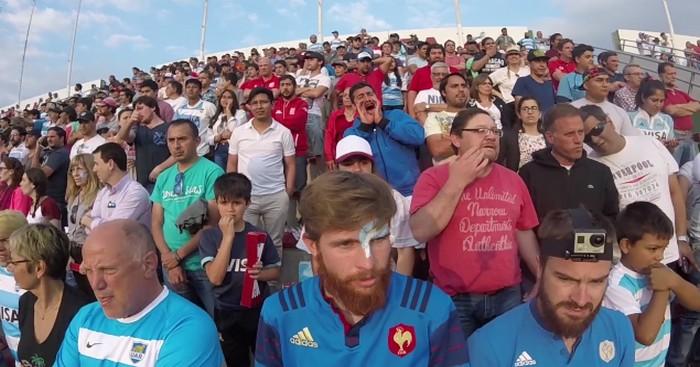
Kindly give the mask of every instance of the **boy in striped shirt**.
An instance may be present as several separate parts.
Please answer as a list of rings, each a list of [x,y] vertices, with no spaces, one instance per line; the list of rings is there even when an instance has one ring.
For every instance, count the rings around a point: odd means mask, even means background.
[[[670,219],[654,204],[647,202],[636,202],[629,205],[620,213],[617,222],[618,241],[622,255],[620,263],[616,264],[611,271],[605,296],[603,306],[618,310],[627,315],[633,326],[636,341],[635,354],[635,366],[655,367],[664,365],[670,341],[671,326],[669,301],[672,293],[683,306],[691,310],[700,310],[700,290],[692,284],[684,280],[672,270],[661,263],[664,251],[674,232],[674,227]]]

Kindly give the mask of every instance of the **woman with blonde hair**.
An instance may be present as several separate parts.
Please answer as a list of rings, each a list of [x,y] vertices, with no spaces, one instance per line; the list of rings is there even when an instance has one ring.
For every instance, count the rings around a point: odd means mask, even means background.
[[[19,298],[19,319],[20,337],[17,354],[21,366],[32,365],[52,366],[69,324],[79,309],[90,301],[80,291],[65,284],[64,282],[69,255],[69,242],[65,233],[55,226],[43,223],[26,225],[16,231],[9,237],[10,257],[7,268],[13,275],[18,287],[27,291]]]
[[[74,157],[70,162],[66,196],[68,204],[67,208],[68,218],[68,229],[66,233],[70,242],[71,272],[79,288],[86,294],[91,295],[92,291],[86,277],[79,272],[79,265],[82,261],[81,251],[87,236],[87,232],[88,228],[80,221],[86,213],[90,213],[97,194],[101,187],[99,180],[96,174],[93,170],[94,164],[94,159],[92,154],[81,154]]]

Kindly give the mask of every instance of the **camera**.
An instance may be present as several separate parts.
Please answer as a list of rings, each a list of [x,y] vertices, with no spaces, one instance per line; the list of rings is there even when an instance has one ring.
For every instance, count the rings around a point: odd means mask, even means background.
[[[606,236],[606,232],[599,230],[585,230],[587,229],[579,230],[577,229],[574,235],[574,254],[603,254],[605,250]]]

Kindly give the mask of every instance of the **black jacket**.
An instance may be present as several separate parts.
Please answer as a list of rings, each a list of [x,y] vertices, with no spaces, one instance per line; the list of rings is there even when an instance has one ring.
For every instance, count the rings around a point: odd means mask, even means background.
[[[610,170],[607,166],[586,157],[585,152],[582,158],[576,161],[572,168],[568,170],[560,165],[551,153],[551,147],[533,153],[533,160],[522,167],[519,172],[529,190],[533,202],[541,222],[545,215],[552,210],[584,207],[590,211],[600,213],[612,220],[619,213],[619,196]]]
[[[520,166],[520,154],[519,137],[520,131],[516,128],[512,129],[504,129],[502,139],[501,137],[500,144],[499,155],[496,162],[518,173]]]

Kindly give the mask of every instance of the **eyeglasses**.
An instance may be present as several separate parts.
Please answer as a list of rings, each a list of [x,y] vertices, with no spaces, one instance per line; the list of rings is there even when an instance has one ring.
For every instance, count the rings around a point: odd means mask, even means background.
[[[609,121],[605,120],[603,121],[599,121],[597,125],[595,126],[585,135],[584,140],[585,143],[590,144],[592,140],[592,137],[601,135]]]
[[[626,76],[639,76],[644,77],[648,74],[644,72],[634,72],[632,73],[623,74]]]
[[[535,112],[539,111],[539,107],[535,106],[531,106],[533,107],[523,107],[522,106],[521,111],[528,112]]]
[[[175,183],[173,191],[175,195],[179,196],[183,195],[184,187],[184,174],[185,173],[181,172],[175,176]]]
[[[500,129],[478,128],[465,128],[461,131],[472,132],[482,136],[491,135],[493,135],[497,137],[502,137],[504,132]]]
[[[31,262],[33,260],[25,259],[23,260],[7,261],[7,265],[17,266],[18,264]]]

